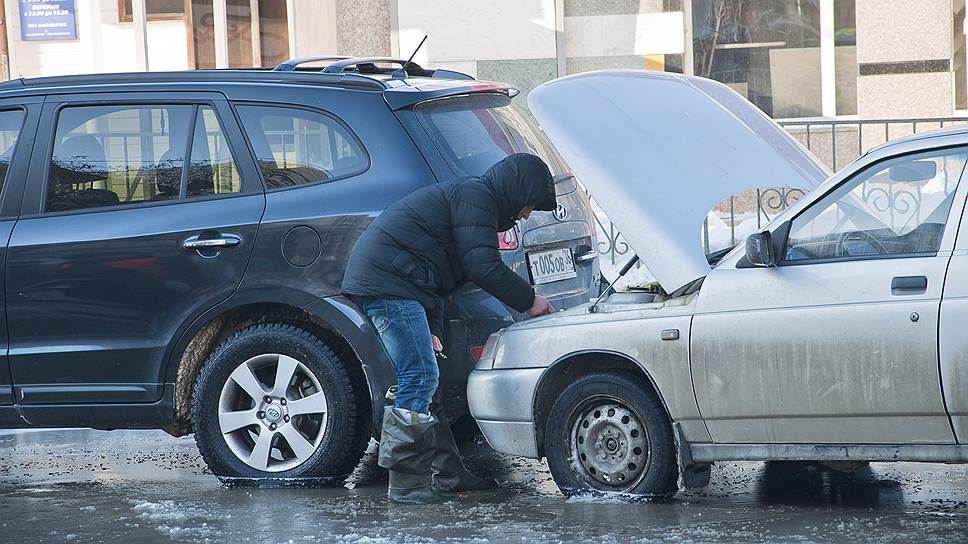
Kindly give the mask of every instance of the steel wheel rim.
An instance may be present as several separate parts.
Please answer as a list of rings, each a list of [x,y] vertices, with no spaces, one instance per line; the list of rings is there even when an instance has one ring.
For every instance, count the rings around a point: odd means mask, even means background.
[[[617,490],[632,488],[644,478],[650,459],[650,441],[646,427],[635,410],[619,399],[610,397],[595,397],[587,401],[574,412],[576,416],[571,430],[569,443],[572,465],[586,481]]]
[[[318,448],[325,434],[328,415],[328,401],[318,379],[308,367],[294,358],[280,354],[264,354],[250,358],[237,366],[222,386],[218,408],[219,429],[228,447],[237,458],[253,468],[267,472],[279,472],[293,469],[309,459]]]

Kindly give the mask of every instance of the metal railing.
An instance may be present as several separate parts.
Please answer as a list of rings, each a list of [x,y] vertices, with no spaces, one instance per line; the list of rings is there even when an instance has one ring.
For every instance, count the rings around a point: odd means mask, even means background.
[[[833,171],[845,166],[871,149],[894,139],[934,130],[968,124],[968,117],[925,117],[892,119],[820,119],[782,120],[777,122]],[[804,193],[797,189],[774,188],[761,190],[742,195],[735,195],[717,205],[711,212],[720,220],[711,226],[708,218],[704,221],[700,235],[704,249],[707,253],[736,244],[752,227],[754,217],[757,231],[777,214],[796,202]],[[632,255],[633,251],[615,226],[596,208],[595,220],[597,224],[599,253],[603,256],[601,267],[606,279],[610,280]]]
[[[877,119],[821,119],[781,120],[777,122],[802,143],[820,160],[825,162],[834,172],[864,154],[867,150],[892,140],[919,133],[955,126],[968,124],[968,117],[925,117],[921,118]],[[838,135],[840,139],[840,151],[845,153],[838,153]]]

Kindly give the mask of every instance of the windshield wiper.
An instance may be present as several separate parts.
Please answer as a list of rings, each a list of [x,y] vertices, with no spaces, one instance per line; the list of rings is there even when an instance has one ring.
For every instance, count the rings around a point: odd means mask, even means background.
[[[707,261],[710,266],[714,266],[728,253],[733,250],[737,246],[733,245],[728,247],[708,253],[706,256]]]

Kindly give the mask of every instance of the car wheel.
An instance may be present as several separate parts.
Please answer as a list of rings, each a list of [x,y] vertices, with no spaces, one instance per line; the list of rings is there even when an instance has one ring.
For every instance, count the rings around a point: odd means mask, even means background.
[[[307,331],[285,324],[259,324],[242,329],[223,342],[207,360],[195,384],[192,401],[192,422],[199,451],[213,474],[222,477],[255,478],[300,478],[341,477],[350,473],[362,457],[368,438],[359,400],[345,366],[323,342]]]
[[[553,404],[545,431],[545,451],[552,476],[564,495],[569,496],[588,491],[603,491],[658,496],[669,495],[675,491],[678,473],[674,440],[671,423],[660,401],[647,385],[630,373],[619,371],[606,371],[585,376],[566,388]]]

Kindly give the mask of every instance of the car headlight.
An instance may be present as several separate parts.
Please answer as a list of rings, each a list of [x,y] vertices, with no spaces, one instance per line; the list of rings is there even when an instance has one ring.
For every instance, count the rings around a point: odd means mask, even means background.
[[[501,333],[493,333],[488,338],[481,352],[480,358],[478,360],[475,368],[479,370],[491,370],[494,362],[494,358],[500,339]]]

